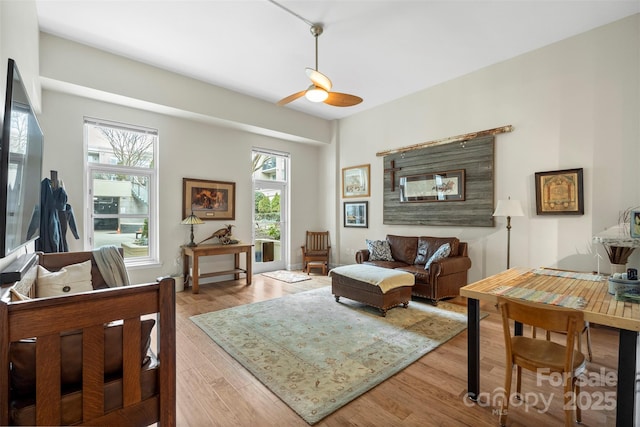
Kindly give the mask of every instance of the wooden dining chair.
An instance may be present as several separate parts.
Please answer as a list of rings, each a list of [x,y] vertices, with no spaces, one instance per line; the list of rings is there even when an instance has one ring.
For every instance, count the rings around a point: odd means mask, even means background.
[[[306,234],[305,245],[302,246],[303,266],[303,270],[309,272],[310,266],[321,262],[324,267],[322,270],[325,275],[329,265],[330,250],[331,249],[328,231],[317,232],[313,231],[307,231]]]
[[[578,351],[584,354],[582,351],[582,341],[583,335],[586,339],[587,347],[587,353],[586,357],[587,361],[592,362],[593,360],[592,347],[590,329],[590,325],[588,321],[585,321],[583,327],[578,329],[576,339],[576,346]],[[547,330],[545,335],[547,340],[551,340],[551,331]],[[536,338],[537,333],[536,328],[532,328],[532,337]],[[557,330],[552,332],[558,332]]]
[[[578,351],[584,354],[582,350],[582,345],[583,337],[587,338],[586,339],[587,349],[587,353],[586,357],[589,362],[592,362],[593,358],[591,336],[590,329],[590,325],[588,321],[585,321],[581,328],[578,329],[576,342]],[[548,267],[542,267],[542,269],[556,271],[569,271],[571,270],[566,270]],[[559,332],[546,330],[546,339],[549,340],[551,339],[551,332]],[[532,328],[532,334],[533,338],[536,338],[536,328]]]
[[[580,326],[584,324],[583,313],[578,310],[499,297],[498,305],[502,315],[506,355],[505,394],[500,413],[500,425],[504,426],[506,422],[511,390],[513,367],[516,366],[516,390],[517,396],[521,396],[521,380],[522,368],[532,371],[539,375],[555,373],[561,373],[563,380],[564,390],[565,426],[573,426],[574,420],[581,421],[581,413],[575,397],[579,395],[580,389],[577,377],[586,370],[586,360],[583,354],[575,349],[575,339]],[[524,324],[549,330],[564,332],[566,337],[565,345],[543,339],[515,336],[511,332],[511,320]],[[573,405],[575,405],[575,419],[574,414]]]

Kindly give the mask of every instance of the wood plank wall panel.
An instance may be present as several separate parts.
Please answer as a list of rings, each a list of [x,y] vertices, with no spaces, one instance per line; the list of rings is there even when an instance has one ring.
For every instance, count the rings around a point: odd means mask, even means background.
[[[494,207],[494,136],[487,136],[464,141],[424,148],[402,153],[392,154],[384,157],[384,169],[391,168],[391,162],[395,161],[395,168],[400,168],[395,174],[395,191],[391,192],[391,173],[384,172],[383,223],[391,225],[465,226],[494,227],[493,213]],[[406,176],[451,171],[465,169],[465,201],[445,201],[400,203],[400,178]]]

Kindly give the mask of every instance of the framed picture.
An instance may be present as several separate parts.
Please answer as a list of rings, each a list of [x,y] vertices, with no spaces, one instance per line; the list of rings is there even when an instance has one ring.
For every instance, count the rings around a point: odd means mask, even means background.
[[[640,238],[640,211],[635,211],[635,210],[630,212],[630,231],[631,237],[636,238]]]
[[[185,218],[193,212],[196,216],[203,220],[235,220],[235,183],[231,182],[200,180],[187,178],[183,178],[183,201],[182,218]]]
[[[345,168],[342,169],[342,198],[361,197],[370,197],[370,166],[368,163],[367,165],[363,165]]]
[[[362,202],[343,202],[344,206],[344,227],[349,227],[368,228],[368,201]]]
[[[584,215],[583,186],[583,168],[571,169],[554,171],[540,172],[535,172],[536,206],[537,215]]]
[[[400,202],[431,202],[454,201],[465,201],[465,169],[400,177],[399,183],[400,187]]]

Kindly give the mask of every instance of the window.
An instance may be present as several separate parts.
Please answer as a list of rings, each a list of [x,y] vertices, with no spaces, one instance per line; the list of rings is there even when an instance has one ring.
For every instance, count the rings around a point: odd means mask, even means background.
[[[157,195],[156,186],[158,175],[156,164],[158,134],[156,130],[93,119],[85,118],[85,138],[87,166],[88,209],[91,213],[91,217],[86,226],[89,246],[93,249],[108,245],[122,246],[126,264],[131,265],[145,264],[158,261]]]

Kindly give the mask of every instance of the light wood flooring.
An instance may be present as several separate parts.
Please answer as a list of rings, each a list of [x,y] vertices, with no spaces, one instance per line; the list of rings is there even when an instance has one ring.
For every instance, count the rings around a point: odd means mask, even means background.
[[[217,345],[188,318],[193,315],[275,298],[288,294],[330,285],[329,278],[312,274],[313,279],[293,284],[284,283],[258,274],[254,276],[252,285],[246,286],[244,280],[212,283],[200,286],[200,294],[193,295],[190,288],[177,294],[177,425],[181,427],[222,426],[308,426],[306,422]],[[465,399],[467,380],[467,335],[465,331],[368,392],[362,395],[316,424],[321,427],[350,426],[498,426],[498,416],[493,412],[499,403],[475,404]],[[536,386],[534,374],[524,371],[523,376],[523,390],[532,406],[511,408],[507,426],[563,425],[562,390],[545,382],[542,386]],[[486,392],[493,398],[493,391],[504,386],[504,351],[501,321],[493,306],[480,306],[491,315],[481,321],[481,391]],[[591,372],[615,372],[617,361],[617,332],[607,328],[592,326],[594,361],[587,366]],[[584,409],[583,426],[615,426],[615,410]],[[590,401],[592,407],[607,403],[599,398],[616,391],[614,386],[596,387],[583,387],[585,402]],[[544,412],[542,403],[535,404],[533,398],[541,396],[548,400],[550,395],[554,396],[548,411]],[[466,305],[465,298],[459,297],[450,301]],[[426,303],[414,300],[411,304]]]

